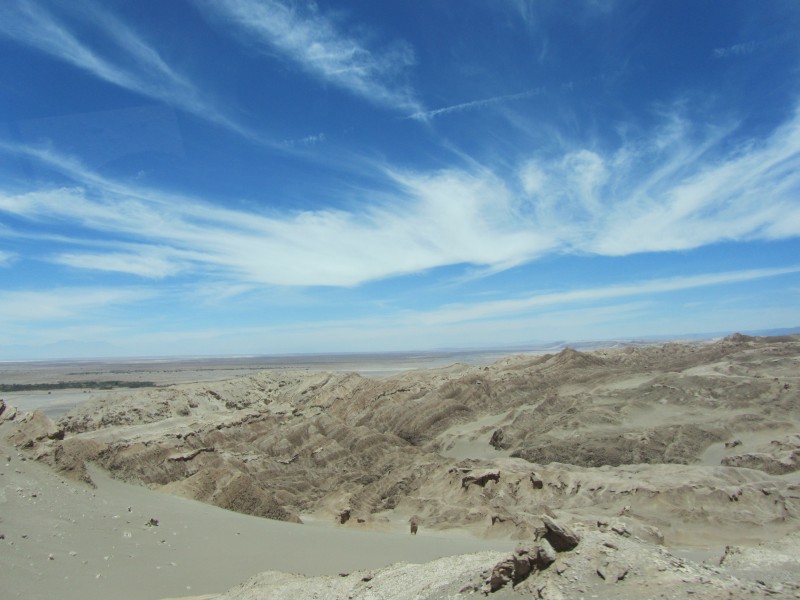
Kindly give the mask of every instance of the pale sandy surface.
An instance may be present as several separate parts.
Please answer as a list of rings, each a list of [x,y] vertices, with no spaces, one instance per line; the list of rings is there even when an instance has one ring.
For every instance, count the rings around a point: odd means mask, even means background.
[[[517,588],[504,587],[497,597],[570,598],[800,598],[800,340],[734,337],[712,344],[682,344],[506,357],[492,364],[435,364],[428,370],[414,370],[415,356],[357,364],[318,359],[326,368],[255,369],[256,364],[187,364],[130,366],[130,371],[93,366],[69,377],[156,380],[160,387],[96,392],[56,423],[37,413],[19,414],[0,434],[14,433],[0,454],[12,457],[0,476],[0,533],[4,533],[0,583],[19,597],[203,597],[229,590],[223,598],[435,599],[480,593],[503,553],[462,558],[466,552],[534,543],[546,514],[580,530],[583,542]],[[53,417],[75,397],[74,389],[17,398],[27,409],[39,403]],[[294,525],[224,511],[188,498],[245,513],[290,521],[300,517],[308,524]],[[56,372],[33,368],[27,381],[56,380],[69,374]],[[406,533],[412,514],[422,525],[417,538]],[[126,485],[118,480],[142,482],[162,492]],[[72,480],[91,479],[100,486],[94,491]],[[218,378],[235,367],[245,369],[243,376]],[[378,568],[399,560],[422,564]],[[149,518],[160,519],[157,528],[144,525]],[[458,557],[426,562],[451,553]]]
[[[100,395],[104,397],[113,397],[129,391],[129,387],[111,390],[98,390],[64,389],[54,390],[49,393],[44,391],[7,392],[0,394],[8,403],[23,411],[41,410],[51,418],[56,419],[73,409],[83,402],[94,398]]]
[[[444,456],[457,459],[482,458],[493,458],[506,457],[510,455],[510,450],[499,450],[492,447],[489,443],[493,432],[502,424],[511,422],[515,414],[514,410],[507,413],[491,414],[468,423],[455,425],[449,428],[437,437],[441,447],[440,453]]]
[[[97,489],[61,478],[45,467],[30,460],[22,461],[16,450],[4,444],[0,453],[0,531],[6,538],[0,541],[0,586],[3,598],[83,600],[90,598],[149,599],[219,593],[261,571],[272,569],[311,575],[333,575],[351,570],[378,567],[400,561],[424,562],[443,556],[490,549],[509,550],[514,542],[481,540],[461,535],[422,531],[416,536],[347,530],[321,525],[297,525],[243,515],[209,505],[113,480],[94,469],[92,473]],[[160,520],[157,528],[144,525],[151,517]],[[5,424],[0,430],[3,438],[8,431]]]

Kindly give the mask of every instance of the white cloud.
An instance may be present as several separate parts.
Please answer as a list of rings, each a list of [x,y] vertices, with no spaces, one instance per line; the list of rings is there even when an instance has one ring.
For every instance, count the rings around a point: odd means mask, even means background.
[[[149,297],[153,294],[146,290],[134,290],[103,288],[57,288],[48,290],[26,291],[0,291],[0,323],[10,323],[15,324],[21,321],[39,321],[67,319],[97,318],[96,311],[102,308],[139,301]]]
[[[530,161],[521,167],[519,173],[520,179],[522,184],[522,188],[525,194],[532,196],[540,194],[546,185],[547,180],[547,176],[539,165],[534,161]]]
[[[314,3],[309,3],[305,11],[298,3],[292,4],[277,0],[208,0],[205,5],[236,28],[233,34],[240,40],[243,32],[258,43],[278,52],[312,75],[377,104],[399,109],[418,109],[417,103],[408,87],[402,83],[402,71],[414,63],[413,51],[407,45],[397,45],[382,52],[372,51],[356,38],[348,35],[329,17],[321,13]]]
[[[8,252],[4,251],[0,251],[0,267],[9,265],[16,256],[15,254]]]
[[[562,306],[579,303],[589,303],[613,299],[660,294],[702,287],[706,287],[751,281],[771,277],[800,273],[800,266],[786,268],[770,269],[760,269],[648,280],[624,284],[533,295],[522,299],[493,301],[461,305],[446,306],[436,310],[414,315],[414,320],[428,324],[461,323],[474,320],[493,319],[528,312],[551,306]]]
[[[366,192],[349,208],[265,214],[216,206],[199,199],[109,180],[54,152],[0,144],[0,150],[24,154],[57,169],[77,182],[73,187],[39,189],[24,194],[0,193],[0,211],[43,223],[69,223],[91,230],[90,238],[104,242],[108,253],[62,251],[55,261],[77,267],[117,271],[155,278],[189,272],[242,285],[345,286],[451,265],[473,265],[489,273],[529,262],[547,254],[570,252],[617,256],[646,252],[683,250],[723,241],[770,240],[800,236],[800,117],[795,115],[764,140],[747,142],[728,150],[732,128],[697,132],[681,119],[670,117],[663,128],[611,150],[576,148],[554,157],[523,161],[513,177],[503,178],[487,168],[453,169],[427,173],[386,169],[389,184],[381,190]],[[342,205],[334,190],[327,206]]]
[[[650,185],[649,193],[638,197],[632,196],[614,204],[614,212],[594,240],[592,250],[608,255],[619,255],[637,252],[687,249],[722,241],[758,239],[774,239],[800,235],[800,201],[800,116],[795,115],[792,120],[779,128],[766,141],[749,143],[731,155],[720,158],[700,156],[696,163],[686,162],[696,158],[680,148],[676,154],[686,157],[675,171],[681,174]]]
[[[459,171],[445,171],[430,175],[392,173],[398,191],[386,202],[374,201],[360,213],[335,209],[268,216],[221,208],[193,199],[125,185],[103,178],[71,161],[50,153],[23,148],[18,150],[45,162],[78,180],[83,185],[17,194],[0,194],[0,211],[41,222],[70,222],[88,229],[112,246],[115,237],[136,238],[143,247],[133,252],[129,243],[116,242],[125,252],[111,252],[106,261],[96,253],[66,253],[55,260],[75,266],[156,276],[188,268],[221,274],[242,282],[285,285],[324,285],[345,286],[451,264],[465,263],[504,268],[530,259],[551,248],[554,242],[547,234],[521,230],[513,199],[503,182],[487,173],[477,176]]]
[[[427,121],[437,117],[451,113],[469,111],[510,101],[524,99],[533,97],[542,93],[542,88],[537,88],[518,93],[499,96],[457,104],[432,110],[422,111],[418,111],[410,115],[409,118],[421,121]]]
[[[136,275],[147,278],[158,279],[178,274],[183,268],[181,264],[181,258],[174,251],[165,251],[159,252],[159,248],[145,248],[139,253],[126,252],[96,253],[62,253],[53,258],[53,262],[76,268],[124,273]]]
[[[800,117],[797,113],[765,139],[731,144],[731,135],[735,128],[713,128],[698,133],[686,122],[674,116],[668,117],[664,127],[607,152],[580,149],[555,158],[534,159],[522,165],[518,172],[520,194],[527,197],[537,227],[553,231],[564,250],[615,256],[644,252],[683,250],[724,241],[768,240],[800,236]]]
[[[287,146],[313,146],[324,143],[326,140],[326,135],[321,132],[319,133],[306,136],[301,138],[284,140],[283,143]]]
[[[253,134],[240,126],[207,101],[196,87],[185,77],[176,72],[159,54],[131,29],[110,14],[93,5],[83,5],[89,13],[75,12],[75,18],[84,18],[84,24],[94,27],[94,32],[116,48],[117,54],[99,51],[100,45],[93,47],[54,15],[30,0],[20,0],[16,2],[0,4],[0,34],[32,47],[90,73],[100,79],[151,98],[170,104],[252,138]]]
[[[758,45],[756,41],[750,41],[748,42],[735,44],[730,46],[715,48],[712,53],[715,58],[725,58],[743,56],[753,53]]]

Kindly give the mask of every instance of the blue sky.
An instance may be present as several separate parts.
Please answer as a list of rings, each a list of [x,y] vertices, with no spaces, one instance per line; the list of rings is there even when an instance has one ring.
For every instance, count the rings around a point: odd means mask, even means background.
[[[0,4],[0,358],[227,354],[401,350],[512,345],[551,340],[579,340],[800,326],[800,5],[797,1],[628,1],[468,0],[396,1],[184,0],[94,1],[18,0]]]

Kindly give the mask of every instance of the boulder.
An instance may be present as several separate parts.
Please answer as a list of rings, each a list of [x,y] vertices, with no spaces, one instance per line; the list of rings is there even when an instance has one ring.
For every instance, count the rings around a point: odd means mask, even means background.
[[[511,556],[495,565],[487,581],[488,587],[490,592],[495,592],[502,588],[508,584],[513,582],[514,576],[514,561]]]
[[[534,548],[534,552],[528,552],[528,560],[535,569],[544,570],[556,560],[556,552],[550,543],[546,539],[540,541]]]
[[[487,582],[490,593],[494,592],[509,584],[515,586],[530,577],[533,573],[547,569],[556,559],[556,552],[547,540],[541,540],[533,545],[521,545],[516,548],[513,554],[495,565]]]
[[[499,428],[494,431],[488,443],[497,450],[507,450],[509,447],[508,443],[504,440],[505,436],[503,428]]]
[[[724,466],[741,467],[760,470],[773,475],[782,475],[800,470],[800,434],[788,435],[781,439],[773,440],[767,445],[757,451],[724,457],[720,463]]]
[[[544,533],[544,537],[557,552],[565,552],[573,549],[580,543],[580,536],[567,526],[559,523],[547,515],[541,517],[547,531]]]
[[[5,421],[9,421],[14,420],[17,414],[17,410],[16,407],[6,404],[5,400],[0,399],[0,422]]]
[[[599,576],[608,583],[615,583],[622,580],[627,576],[629,569],[626,565],[612,560],[607,560],[602,562],[597,566],[596,571]]]

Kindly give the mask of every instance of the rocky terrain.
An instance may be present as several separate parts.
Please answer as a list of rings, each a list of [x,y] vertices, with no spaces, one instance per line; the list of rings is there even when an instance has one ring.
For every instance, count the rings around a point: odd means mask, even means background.
[[[439,559],[422,565],[399,564],[386,568],[322,577],[308,577],[278,572],[264,572],[220,596],[217,600],[259,600],[263,598],[298,598],[431,600],[466,597],[567,599],[578,598],[697,598],[709,600],[762,597],[779,598],[797,598],[796,583],[778,583],[778,579],[796,582],[800,559],[786,546],[777,553],[769,547],[761,546],[751,549],[728,548],[723,563],[700,564],[674,555],[665,549],[619,533],[614,529],[596,530],[580,527],[580,541],[574,549],[556,551],[546,539],[520,545],[511,553],[487,552]],[[785,543],[795,549],[799,541],[796,535]]]
[[[414,567],[400,566],[375,573],[321,580],[264,574],[225,597],[245,597],[268,585],[271,597],[296,597],[294,590],[326,586],[341,597],[379,597],[379,587],[410,589],[403,578],[425,580],[422,571],[444,569],[449,575],[436,578],[444,586],[401,597],[444,597],[448,594],[511,593],[547,597],[610,597],[598,587],[613,581],[618,597],[660,597],[677,589],[701,598],[739,597],[751,592],[796,597],[800,583],[797,569],[779,567],[800,551],[800,344],[799,338],[751,338],[737,334],[709,344],[682,344],[508,357],[485,366],[456,365],[376,379],[349,373],[270,370],[228,380],[175,385],[93,397],[55,422],[38,412],[16,415],[9,443],[69,478],[91,484],[87,463],[97,464],[117,478],[246,514],[293,522],[322,520],[350,530],[406,531],[412,517],[423,531],[464,531],[483,538],[519,540],[523,545],[511,558],[483,555]],[[533,575],[491,589],[491,571],[504,560],[554,553],[541,533],[547,514],[575,527],[582,539],[579,548],[553,554],[553,560],[528,569]],[[701,565],[679,558],[680,550],[698,552],[711,561]]]

